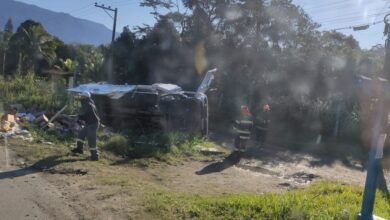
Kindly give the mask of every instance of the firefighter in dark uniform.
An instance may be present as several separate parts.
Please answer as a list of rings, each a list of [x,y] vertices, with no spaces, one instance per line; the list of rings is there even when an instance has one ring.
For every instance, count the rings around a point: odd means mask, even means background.
[[[97,146],[96,147],[97,132],[100,122],[100,121],[94,101],[91,98],[91,94],[88,92],[83,92],[76,96],[81,102],[81,112],[78,116],[78,121],[81,121],[84,125],[80,131],[78,135],[77,146],[76,148],[72,149],[72,153],[79,154],[83,154],[84,146],[84,139],[87,138],[90,151],[91,155],[90,159],[94,161],[99,160],[99,156]]]
[[[234,127],[237,134],[235,138],[234,144],[235,148],[241,151],[245,151],[247,142],[250,138],[251,134],[251,130],[253,126],[252,116],[249,110],[248,106],[241,106],[241,113],[240,117],[236,122]]]
[[[262,106],[261,114],[260,112],[258,115],[256,115],[254,122],[254,126],[256,138],[255,138],[260,144],[260,146],[263,146],[266,140],[267,135],[269,127],[270,121],[270,113],[271,109],[269,105],[267,104],[266,104]]]

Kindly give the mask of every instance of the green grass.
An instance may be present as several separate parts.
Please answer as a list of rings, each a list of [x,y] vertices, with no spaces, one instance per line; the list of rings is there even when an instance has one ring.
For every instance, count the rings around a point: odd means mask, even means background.
[[[342,185],[335,183],[318,183],[306,188],[280,194],[252,195],[230,195],[215,197],[200,196],[191,194],[159,193],[153,193],[149,198],[149,205],[148,210],[164,219],[260,219],[356,219],[361,207],[362,193],[362,189],[358,187]],[[375,214],[384,218],[390,218],[390,202],[381,193],[377,193],[375,208]]]
[[[55,130],[46,129],[42,129],[38,127],[36,127],[30,124],[24,124],[23,127],[27,129],[31,134],[35,141],[40,142],[44,141],[51,142],[57,144],[67,144],[65,145],[73,144],[75,143],[75,139],[76,135],[69,132],[63,133],[59,131]]]
[[[219,146],[198,138],[192,138],[178,133],[172,134],[152,134],[149,136],[138,137],[134,136],[127,136],[108,132],[103,129],[98,131],[98,139],[97,143],[103,163],[107,164],[122,164],[137,165],[145,167],[162,162],[169,164],[176,164],[184,160],[212,160],[214,155],[207,155],[201,152],[196,146],[200,145],[205,148],[219,148],[223,154],[216,155],[219,157],[224,155],[228,152]],[[56,155],[61,156],[55,160],[63,159],[67,160],[64,155],[68,155],[72,147],[75,147],[76,143],[75,135],[60,132],[40,129],[27,124],[25,127],[32,135],[34,139],[34,143],[29,143],[17,140],[13,141],[15,145],[22,146],[17,148],[18,153],[32,163],[42,160],[50,164],[50,158]],[[86,154],[88,156],[88,148],[87,141],[85,141]],[[47,145],[46,142],[50,142],[54,145]]]
[[[11,80],[6,80],[0,77],[0,100],[4,102],[5,105],[12,104],[21,104],[28,108],[33,108],[39,110],[58,110],[64,106],[69,101],[69,97],[66,90],[66,85],[64,80],[51,81],[49,80],[41,79],[35,76],[35,74],[30,73],[23,76],[16,76]],[[69,112],[74,111],[73,106],[69,106],[67,110]]]

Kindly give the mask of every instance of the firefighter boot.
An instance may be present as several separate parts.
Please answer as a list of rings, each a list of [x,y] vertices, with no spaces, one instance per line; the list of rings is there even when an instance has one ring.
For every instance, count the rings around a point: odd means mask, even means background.
[[[98,161],[99,159],[99,155],[97,150],[91,150],[90,153],[91,151],[91,155],[90,160],[93,161]]]
[[[71,152],[74,154],[83,154],[83,143],[79,141],[77,141],[77,147],[72,149]]]

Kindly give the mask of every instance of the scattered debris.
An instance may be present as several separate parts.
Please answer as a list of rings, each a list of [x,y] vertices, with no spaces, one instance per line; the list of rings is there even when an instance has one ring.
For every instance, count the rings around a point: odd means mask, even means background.
[[[42,172],[47,172],[51,174],[55,174],[70,175],[74,175],[83,176],[87,174],[88,174],[89,171],[86,169],[82,169],[64,168],[50,168],[46,169],[41,169],[44,171]]]
[[[45,114],[42,114],[35,119],[35,124],[36,124],[41,127],[45,126],[48,122],[49,120]]]
[[[1,121],[0,131],[3,132],[8,132],[13,130],[15,126],[16,122],[16,116],[12,114],[6,114],[2,116]]]
[[[224,154],[225,152],[216,148],[210,147],[210,148],[199,145],[196,145],[194,148],[199,151],[203,154],[208,155],[215,155]]]
[[[35,114],[29,113],[18,113],[15,115],[19,118],[20,118],[21,121],[30,122],[28,123],[33,123],[36,119],[37,118],[33,115]]]
[[[321,177],[319,176],[314,174],[308,173],[302,171],[293,174],[287,177],[287,179],[292,179],[296,182],[303,184],[307,184],[312,182],[315,179]]]
[[[272,170],[259,166],[253,166],[245,164],[244,164],[238,163],[240,164],[236,164],[236,167],[253,172],[260,173],[265,175],[276,176],[280,176],[280,174]]]
[[[35,141],[34,140],[30,132],[24,129],[17,123],[15,123],[11,130],[5,132],[3,131],[0,132],[0,137],[6,138],[4,137],[11,138],[20,139],[26,141],[31,142]]]
[[[61,116],[59,115],[66,109],[67,105],[65,105],[62,109],[55,113],[55,115],[51,117],[49,121],[43,126],[41,127],[44,128],[45,128],[46,126],[51,127],[49,126],[54,127],[54,123],[53,125],[52,121],[53,123],[55,119],[59,117],[57,116]]]
[[[4,137],[25,140],[23,141],[33,142],[34,140],[30,132],[25,128],[29,125],[41,129],[48,130],[57,131],[64,134],[69,133],[77,133],[81,129],[81,125],[78,124],[76,118],[62,113],[65,110],[66,106],[65,106],[59,111],[55,114],[49,111],[30,111],[25,109],[22,105],[18,104],[8,105],[9,112],[8,110],[3,116],[2,114],[0,125],[0,137]],[[43,144],[52,146],[55,143],[42,141]],[[16,112],[16,111],[24,110],[26,112]]]
[[[290,183],[286,182],[278,184],[279,186],[286,187],[292,187],[292,185]]]

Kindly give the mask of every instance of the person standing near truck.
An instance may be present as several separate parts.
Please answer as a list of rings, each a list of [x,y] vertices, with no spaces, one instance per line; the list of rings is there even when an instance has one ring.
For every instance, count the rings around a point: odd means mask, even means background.
[[[246,144],[249,139],[250,139],[252,126],[253,126],[252,116],[249,110],[248,106],[244,105],[245,106],[241,106],[241,113],[240,117],[236,122],[234,128],[237,133],[234,142],[234,147],[240,151],[245,151],[246,149]]]
[[[81,111],[78,117],[78,121],[81,121],[84,125],[78,133],[77,146],[76,148],[72,149],[72,153],[79,154],[83,154],[84,146],[84,141],[87,136],[90,151],[91,155],[90,159],[93,161],[99,161],[99,156],[98,151],[96,143],[97,135],[97,131],[99,127],[100,121],[96,107],[94,102],[91,98],[91,94],[88,92],[82,92],[76,97],[81,103]]]

